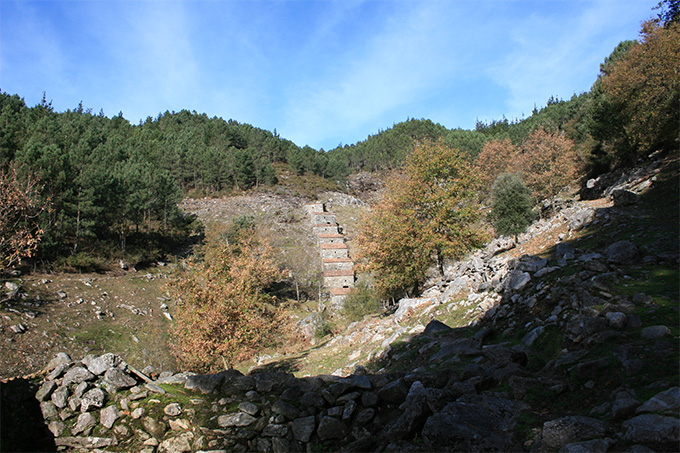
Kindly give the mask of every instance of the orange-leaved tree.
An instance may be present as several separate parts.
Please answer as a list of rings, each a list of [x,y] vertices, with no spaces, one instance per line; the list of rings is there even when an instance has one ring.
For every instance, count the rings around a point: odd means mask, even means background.
[[[549,199],[555,196],[565,187],[575,182],[578,171],[578,162],[574,142],[566,137],[561,133],[549,132],[542,129],[537,129],[521,144],[521,151],[517,154],[510,167],[511,171],[521,173],[526,184],[531,190],[535,200]]]
[[[30,257],[34,254],[43,235],[43,231],[39,225],[39,217],[42,212],[50,209],[50,200],[43,200],[40,196],[41,187],[37,179],[30,176],[21,179],[16,168],[11,167],[6,170],[0,170],[0,274],[20,264],[22,259]]]
[[[494,139],[485,143],[481,152],[478,156],[475,163],[478,170],[482,187],[489,189],[498,176],[507,171],[513,161],[516,157],[518,150],[509,139]]]
[[[365,221],[359,239],[364,269],[373,273],[376,279],[376,288],[381,297],[385,298],[412,295],[424,279],[430,266],[437,265],[441,272],[445,258],[457,258],[482,243],[485,236],[473,227],[479,216],[478,206],[475,201],[478,184],[473,167],[459,150],[447,147],[441,139],[435,143],[430,141],[418,144],[406,158],[401,170],[393,175],[387,183],[387,192]]]
[[[268,286],[282,278],[282,272],[274,261],[271,247],[250,230],[248,234],[239,235],[237,242],[232,235],[229,241],[222,235],[218,235],[203,246],[203,256],[191,258],[181,276],[171,285],[178,303],[177,307],[172,350],[182,368],[197,371],[214,371],[232,366],[235,362],[248,358],[275,338],[280,319],[275,297],[266,293]]]
[[[603,92],[607,95],[611,105],[610,110],[614,111],[622,118],[625,137],[632,147],[633,155],[618,156],[624,161],[633,159],[642,152],[653,151],[657,148],[677,149],[680,141],[680,21],[670,22],[665,26],[653,20],[643,23],[640,43],[633,45],[623,57],[610,66],[600,79]]]

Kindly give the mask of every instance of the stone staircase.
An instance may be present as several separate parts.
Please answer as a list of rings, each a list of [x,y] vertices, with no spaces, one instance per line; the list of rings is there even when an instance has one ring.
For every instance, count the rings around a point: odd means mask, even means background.
[[[313,231],[317,237],[318,245],[322,261],[322,267],[324,275],[324,288],[330,295],[330,309],[335,310],[342,308],[345,298],[355,283],[354,265],[349,255],[349,251],[341,228],[337,222],[335,214],[326,210],[326,204],[319,202],[305,205],[305,210],[309,213]]]

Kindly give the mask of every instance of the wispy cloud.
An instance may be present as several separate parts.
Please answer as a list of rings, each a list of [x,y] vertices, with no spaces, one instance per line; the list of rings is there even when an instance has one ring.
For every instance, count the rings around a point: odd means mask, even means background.
[[[573,94],[588,91],[597,76],[599,65],[621,39],[630,39],[636,35],[637,23],[630,18],[643,17],[649,6],[637,1],[614,2],[603,0],[598,2],[555,2],[561,7],[549,14],[533,13],[522,19],[506,25],[514,49],[487,72],[498,83],[507,87],[509,91],[504,104],[508,118],[519,118],[523,114],[530,114],[533,104],[544,105],[550,95],[568,99]]]
[[[385,113],[425,95],[432,86],[445,80],[456,68],[451,54],[443,59],[445,49],[443,45],[447,40],[446,32],[436,8],[431,8],[424,4],[405,3],[391,11],[386,7],[382,21],[373,22],[367,26],[375,27],[374,34],[360,48],[344,55],[342,61],[332,63],[337,70],[327,78],[319,80],[305,80],[304,85],[298,85],[288,100],[290,115],[284,130],[290,130],[291,137],[317,143],[332,128],[339,137],[351,132],[362,124],[373,123],[384,118]],[[383,128],[392,124],[382,124]]]

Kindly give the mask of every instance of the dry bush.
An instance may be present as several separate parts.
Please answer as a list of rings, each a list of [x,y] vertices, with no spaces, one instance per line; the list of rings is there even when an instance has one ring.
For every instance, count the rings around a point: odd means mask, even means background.
[[[280,314],[275,297],[267,294],[266,289],[272,284],[282,278],[282,274],[274,260],[272,250],[266,241],[258,239],[254,231],[247,230],[235,240],[233,235],[228,243],[219,233],[203,247],[201,259],[195,257],[189,260],[183,273],[172,286],[178,302],[172,350],[182,368],[197,371],[215,371],[226,368],[249,357],[275,340],[280,320]]]
[[[50,208],[50,201],[41,200],[40,193],[41,188],[36,178],[28,177],[20,179],[16,168],[0,171],[0,273],[4,272],[21,263],[21,260],[32,256],[36,250],[44,232],[40,229],[38,219],[41,213]]]

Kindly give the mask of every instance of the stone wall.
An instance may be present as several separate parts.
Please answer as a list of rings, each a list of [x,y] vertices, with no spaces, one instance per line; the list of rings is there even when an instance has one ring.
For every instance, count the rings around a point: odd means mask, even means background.
[[[311,203],[304,208],[310,216],[313,230],[317,237],[324,275],[324,287],[331,295],[330,307],[334,310],[340,309],[350,288],[354,286],[355,280],[354,265],[349,255],[349,251],[345,242],[345,238],[340,227],[337,222],[335,214],[326,210],[326,206],[322,203]]]

